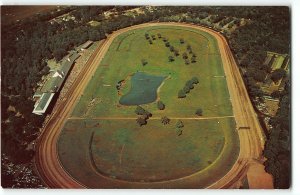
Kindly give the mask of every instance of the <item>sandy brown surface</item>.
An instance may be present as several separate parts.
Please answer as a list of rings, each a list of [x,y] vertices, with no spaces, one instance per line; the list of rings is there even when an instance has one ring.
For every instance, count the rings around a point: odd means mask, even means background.
[[[248,182],[251,189],[273,189],[273,180],[272,176],[264,171],[264,164],[263,166],[262,162],[254,161],[249,168],[247,174]]]
[[[36,162],[38,170],[45,183],[50,187],[55,188],[83,188],[86,187],[76,181],[63,169],[58,158],[56,141],[57,142],[61,129],[71,113],[82,93],[100,62],[102,60],[114,38],[120,34],[129,30],[150,26],[163,25],[174,25],[190,27],[207,32],[215,37],[218,42],[224,68],[229,91],[232,102],[233,110],[236,121],[240,142],[240,153],[238,159],[230,171],[219,180],[206,188],[236,188],[238,183],[246,176],[248,170],[254,171],[258,170],[256,174],[248,174],[250,188],[257,186],[251,181],[258,180],[263,181],[259,188],[268,188],[272,185],[268,175],[260,167],[254,166],[253,160],[261,160],[264,141],[262,130],[250,100],[238,68],[225,38],[220,34],[212,30],[206,28],[188,24],[174,23],[147,23],[126,28],[116,31],[108,37],[102,45],[98,48],[90,59],[87,64],[73,84],[68,93],[68,98],[52,113],[51,117],[44,130],[38,142],[36,158]],[[129,186],[132,188],[173,188],[187,186],[191,180],[194,184],[197,180],[197,173],[187,177],[171,181],[152,183],[134,183],[126,182],[105,178],[103,177],[101,181],[104,187],[108,186],[125,188]],[[239,127],[249,127],[249,129],[239,129]]]

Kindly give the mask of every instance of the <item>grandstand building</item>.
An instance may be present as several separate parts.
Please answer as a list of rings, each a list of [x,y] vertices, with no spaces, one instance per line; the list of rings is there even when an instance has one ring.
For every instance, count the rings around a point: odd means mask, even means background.
[[[56,70],[50,72],[49,78],[40,89],[37,90],[33,96],[33,97],[36,101],[32,114],[33,113],[38,115],[42,115],[47,112],[47,110],[51,104],[54,100],[57,94],[58,94],[62,87],[76,59],[80,57],[80,55],[76,52],[71,52],[66,58],[62,60],[61,66]]]

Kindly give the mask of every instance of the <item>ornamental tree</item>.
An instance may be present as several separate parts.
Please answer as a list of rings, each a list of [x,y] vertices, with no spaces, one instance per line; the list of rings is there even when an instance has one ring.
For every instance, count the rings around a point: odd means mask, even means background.
[[[163,102],[162,101],[158,101],[157,104],[158,109],[160,110],[164,110],[165,108],[165,106]]]
[[[201,108],[198,108],[195,113],[196,115],[201,116],[202,116],[203,112]]]
[[[186,93],[182,90],[179,90],[178,94],[178,98],[185,98],[186,97]]]
[[[170,120],[168,117],[165,116],[161,118],[161,121],[164,125],[169,124]]]

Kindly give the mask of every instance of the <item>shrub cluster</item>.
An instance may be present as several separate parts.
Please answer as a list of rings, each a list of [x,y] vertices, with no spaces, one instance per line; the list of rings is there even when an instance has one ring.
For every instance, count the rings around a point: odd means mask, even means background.
[[[164,110],[165,108],[165,106],[163,102],[162,101],[158,101],[157,104],[158,109],[160,110]]]
[[[147,123],[147,119],[149,119],[152,115],[151,113],[140,106],[137,106],[135,110],[135,112],[137,115],[141,115],[136,119],[137,122],[140,126],[148,124]]]
[[[156,40],[156,36],[152,34],[151,36],[147,33],[145,33],[145,37],[147,41],[148,39],[149,44],[153,44],[153,41]],[[159,35],[158,36],[160,39]],[[161,35],[160,34],[160,36],[161,36]],[[152,38],[152,39],[151,40],[151,38]]]
[[[191,89],[193,89],[195,84],[198,84],[199,82],[198,78],[196,77],[194,77],[190,80],[188,80],[183,88],[184,89],[179,90],[178,94],[178,98],[185,98],[187,93],[189,93]]]
[[[204,111],[200,108],[198,108],[195,112],[196,115],[201,116],[202,116],[203,112]]]
[[[170,123],[170,119],[166,116],[165,116],[161,118],[161,121],[163,125],[166,125]]]
[[[184,52],[182,55],[182,56],[185,61],[186,66],[187,65],[191,62],[191,63],[195,63],[196,61],[196,57],[197,57],[195,53],[193,51],[191,45],[188,44],[187,47],[187,52]],[[187,53],[191,54],[191,58],[189,61],[189,57]]]
[[[182,135],[184,125],[182,121],[180,120],[178,120],[176,124],[176,131],[178,136]]]

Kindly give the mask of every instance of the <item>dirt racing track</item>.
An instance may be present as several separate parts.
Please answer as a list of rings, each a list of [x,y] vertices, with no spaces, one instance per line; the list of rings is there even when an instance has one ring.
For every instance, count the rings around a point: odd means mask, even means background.
[[[207,28],[188,24],[176,23],[147,23],[122,29],[114,32],[98,47],[81,72],[66,95],[62,103],[54,110],[48,122],[45,126],[42,134],[39,138],[35,158],[37,169],[45,184],[51,188],[87,188],[85,186],[74,179],[64,169],[59,160],[57,148],[57,142],[61,131],[66,121],[69,117],[77,102],[95,71],[100,62],[103,58],[114,39],[119,35],[130,30],[145,27],[163,25],[168,26],[179,26],[192,28],[206,32],[215,37],[218,43],[231,100],[239,138],[240,142],[240,152],[237,160],[230,170],[220,179],[214,183],[210,184],[207,188],[215,189],[224,188],[238,188],[241,184],[242,180],[247,176],[250,188],[273,188],[272,181],[272,177],[264,171],[262,151],[264,146],[264,138],[262,130],[250,100],[245,86],[236,63],[225,38],[219,33]],[[127,182],[103,177],[103,181],[101,179],[101,184],[103,183],[103,188],[108,188],[104,186],[112,186],[118,188],[188,188],[190,180],[196,181],[197,173],[186,178],[182,178],[168,181],[147,183],[148,182]]]

